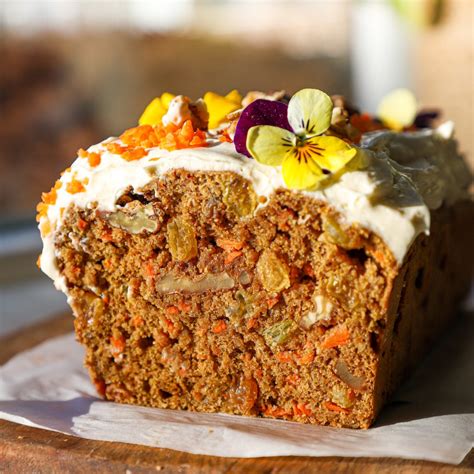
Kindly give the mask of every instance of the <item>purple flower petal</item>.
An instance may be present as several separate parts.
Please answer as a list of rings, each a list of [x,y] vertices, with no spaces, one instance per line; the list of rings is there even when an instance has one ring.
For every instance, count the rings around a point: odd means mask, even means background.
[[[292,131],[288,121],[287,114],[288,106],[282,102],[263,99],[258,99],[247,106],[242,112],[236,127],[234,139],[234,144],[237,151],[251,158],[251,156],[247,149],[246,144],[247,134],[249,129],[254,126],[261,125],[270,125],[275,126]]]
[[[416,116],[414,121],[414,125],[418,128],[431,128],[434,122],[440,115],[440,111],[435,109],[431,110],[421,110]]]

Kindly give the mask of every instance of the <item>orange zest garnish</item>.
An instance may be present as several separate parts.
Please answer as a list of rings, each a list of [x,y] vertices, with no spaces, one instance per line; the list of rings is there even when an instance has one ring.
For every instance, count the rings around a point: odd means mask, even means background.
[[[320,345],[321,349],[327,349],[344,345],[348,343],[350,339],[350,334],[345,326],[337,326],[329,332],[328,336],[326,337]]]
[[[72,194],[80,193],[85,191],[85,186],[88,182],[87,178],[82,182],[78,180],[74,177],[66,186],[66,191]]]
[[[333,402],[327,401],[323,404],[326,408],[327,409],[334,412],[342,413],[346,413],[346,414],[350,412],[348,409],[341,407]]]
[[[126,146],[117,145],[122,149],[118,154],[123,155],[125,151],[139,147],[146,149],[146,148],[159,147],[170,151],[180,149],[207,146],[206,137],[206,133],[202,130],[194,128],[191,120],[187,120],[179,127],[171,123],[165,126],[161,124],[155,125],[142,125],[126,130],[119,138]],[[115,145],[111,143],[106,145],[110,152],[115,152],[108,146]],[[114,148],[119,151],[117,147]]]
[[[41,198],[42,202],[38,204],[36,209],[38,213],[35,220],[39,221],[42,217],[46,216],[49,205],[55,204],[57,199],[57,191],[62,185],[61,181],[57,180],[54,185],[48,193],[42,193]]]
[[[81,158],[85,158],[89,161],[88,162],[91,167],[95,167],[99,165],[101,161],[101,157],[99,153],[93,152],[89,152],[81,148],[81,149],[78,150],[78,156]]]

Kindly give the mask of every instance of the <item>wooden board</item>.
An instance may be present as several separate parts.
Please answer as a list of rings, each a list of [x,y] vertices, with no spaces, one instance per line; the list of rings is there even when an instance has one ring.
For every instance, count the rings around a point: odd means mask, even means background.
[[[383,458],[339,458],[281,457],[250,459],[222,458],[189,454],[170,450],[120,443],[93,441],[49,431],[24,426],[0,420],[0,473],[89,473],[93,472],[138,474],[148,472],[191,474],[198,473],[286,473],[344,473],[377,474],[390,472],[403,473],[474,473],[474,450],[467,456],[461,465],[455,466],[430,462]],[[46,339],[72,330],[72,317],[68,314],[24,330],[20,333],[0,340],[0,366],[18,352],[32,347]]]

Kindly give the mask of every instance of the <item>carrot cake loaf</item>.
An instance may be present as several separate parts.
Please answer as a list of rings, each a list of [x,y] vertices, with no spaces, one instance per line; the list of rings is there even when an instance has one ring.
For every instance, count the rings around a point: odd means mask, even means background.
[[[447,326],[469,286],[473,268],[472,253],[474,207],[468,191],[472,176],[458,151],[451,121],[440,124],[435,113],[417,113],[416,99],[407,90],[397,90],[383,100],[375,117],[360,112],[339,96],[330,97],[318,89],[304,89],[294,94],[250,92],[244,98],[235,90],[224,96],[209,91],[196,102],[185,96],[166,93],[153,100],[142,115],[137,126],[78,153],[77,158],[38,205],[39,226],[44,244],[39,266],[66,295],[74,313],[77,340],[86,347],[86,365],[99,394],[109,401],[164,408],[271,417],[308,423],[359,428],[369,427],[390,395]]]

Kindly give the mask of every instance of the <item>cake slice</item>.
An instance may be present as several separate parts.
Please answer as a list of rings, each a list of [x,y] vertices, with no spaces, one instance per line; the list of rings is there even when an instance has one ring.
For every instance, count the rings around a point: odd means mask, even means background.
[[[294,95],[251,93],[242,99],[236,90],[224,97],[208,92],[201,101],[165,94],[148,106],[138,126],[79,153],[78,157],[39,205],[39,224],[44,245],[39,266],[67,296],[74,313],[77,340],[86,347],[86,365],[99,394],[108,400],[153,407],[271,417],[310,423],[367,429],[391,394],[448,325],[469,286],[472,275],[473,204],[467,191],[471,176],[458,151],[451,123],[423,130],[407,124],[396,130],[348,105],[317,90],[306,89]]]

